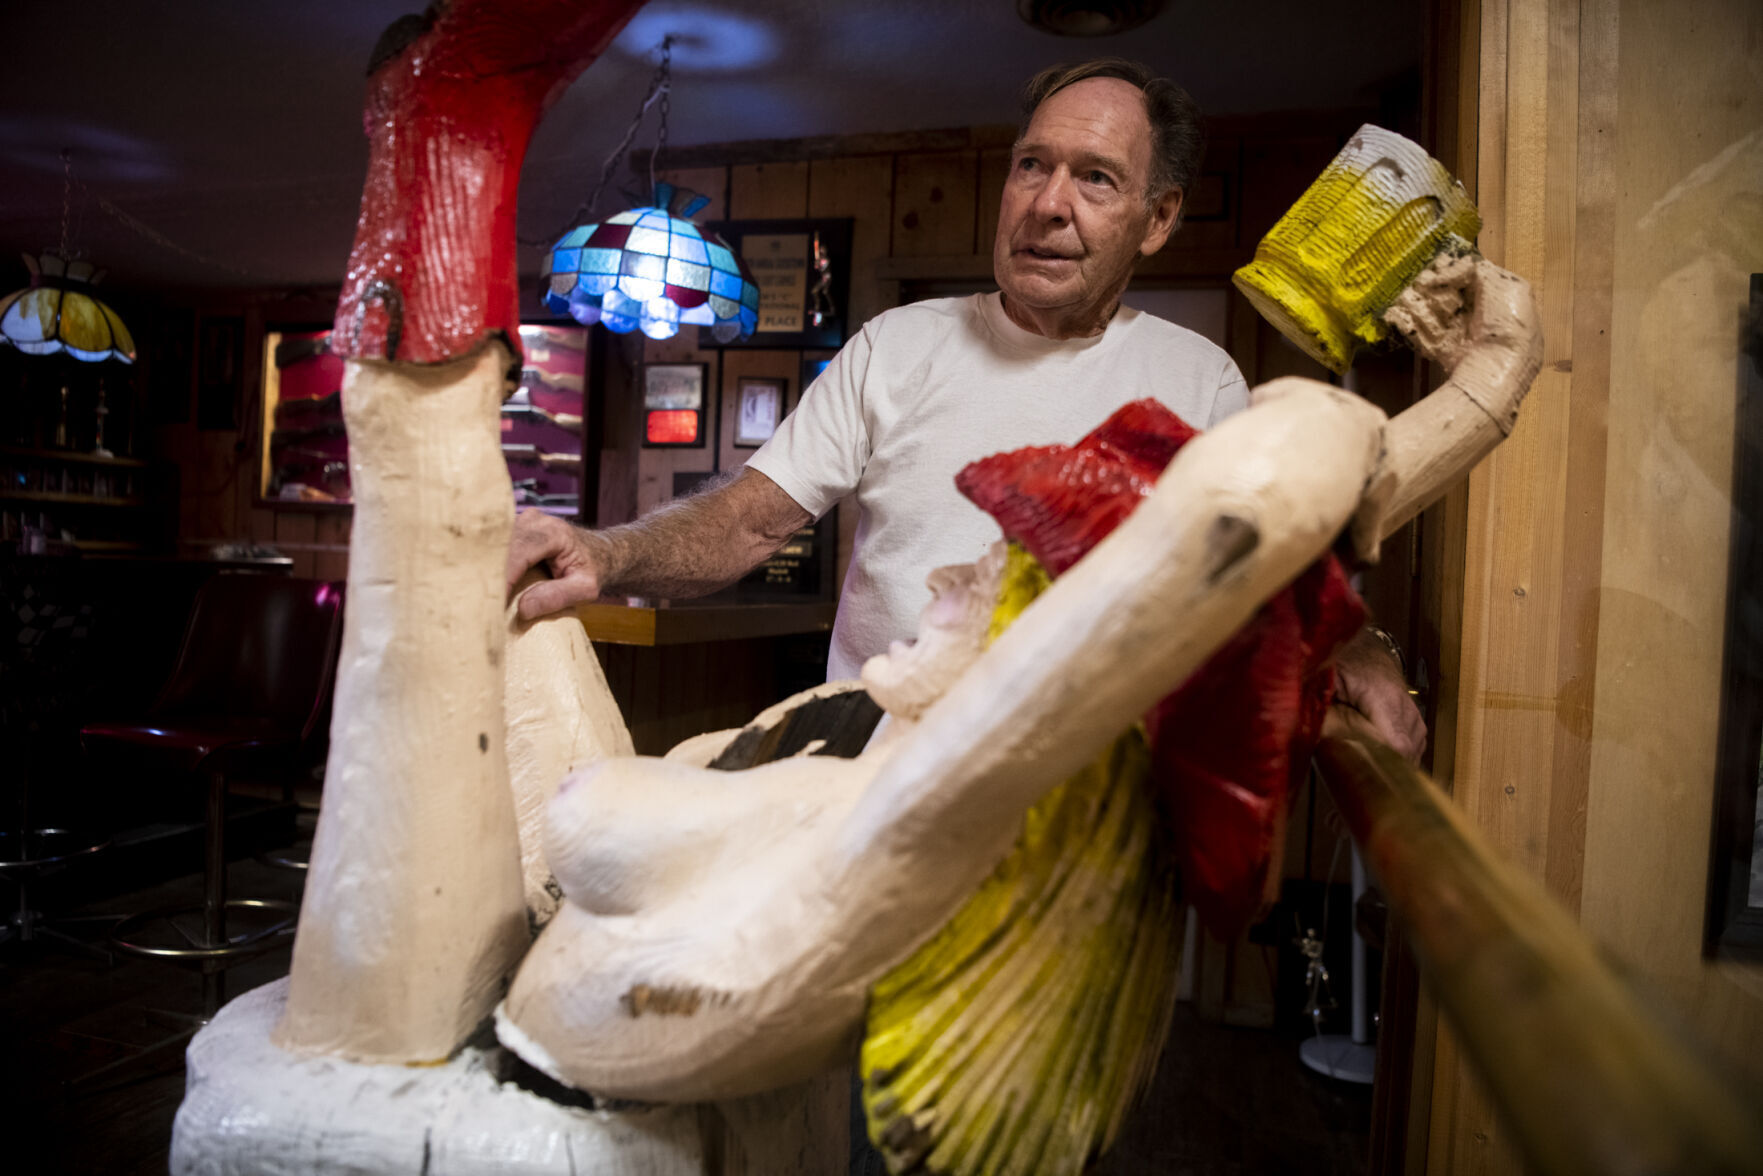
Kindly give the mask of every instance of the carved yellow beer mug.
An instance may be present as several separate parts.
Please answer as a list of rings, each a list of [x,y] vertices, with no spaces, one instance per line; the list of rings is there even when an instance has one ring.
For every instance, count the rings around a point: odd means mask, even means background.
[[[1481,220],[1462,185],[1413,141],[1369,123],[1361,127],[1319,177],[1258,245],[1254,260],[1236,272],[1233,282],[1265,317],[1308,354],[1337,374],[1345,372],[1361,343],[1381,343],[1389,333],[1380,316],[1400,292],[1441,250],[1472,250]]]

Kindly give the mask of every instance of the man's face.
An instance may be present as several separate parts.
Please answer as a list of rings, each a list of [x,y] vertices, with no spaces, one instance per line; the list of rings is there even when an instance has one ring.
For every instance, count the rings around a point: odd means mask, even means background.
[[[1140,89],[1119,78],[1091,78],[1072,84],[1042,102],[1014,151],[1004,190],[994,249],[994,272],[1012,319],[1027,328],[1056,338],[1095,334],[1105,325],[1129,279],[1135,257],[1155,253],[1167,239],[1180,206],[1180,192],[1164,193],[1147,209],[1145,196],[1152,165],[1151,130]]]

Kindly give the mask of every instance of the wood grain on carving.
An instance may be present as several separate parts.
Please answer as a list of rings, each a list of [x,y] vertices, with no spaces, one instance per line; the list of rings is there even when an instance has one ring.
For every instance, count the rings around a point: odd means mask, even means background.
[[[503,658],[505,674],[505,734],[511,791],[515,808],[524,889],[529,918],[540,925],[553,915],[558,896],[543,854],[544,812],[558,784],[569,774],[608,756],[634,754],[631,738],[589,639],[575,615],[566,612],[524,624],[516,616],[514,599],[543,574],[535,569],[518,585],[507,609],[507,640]]]
[[[432,1061],[448,1057],[487,1013],[528,941],[516,832],[503,743],[503,572],[513,512],[511,488],[499,444],[498,420],[510,355],[498,341],[468,359],[427,368],[349,360],[343,393],[356,506],[348,607],[338,673],[325,796],[293,956],[288,1007],[275,1039],[291,1051],[336,1053],[360,1061]]]

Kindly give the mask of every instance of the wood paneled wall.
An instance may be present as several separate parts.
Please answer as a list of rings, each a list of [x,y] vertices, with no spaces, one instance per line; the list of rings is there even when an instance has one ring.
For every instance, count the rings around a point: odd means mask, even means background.
[[[1763,268],[1763,225],[1754,178],[1763,126],[1763,93],[1758,84],[1763,12],[1743,0],[1708,0],[1665,6],[1638,0],[1470,0],[1455,9],[1469,118],[1445,121],[1484,216],[1483,251],[1537,286],[1547,339],[1544,366],[1513,437],[1476,471],[1462,500],[1463,569],[1457,617],[1445,592],[1440,628],[1458,633],[1450,774],[1456,801],[1504,855],[1534,873],[1640,981],[1644,993],[1690,1025],[1739,1072],[1763,1078],[1763,972],[1703,961],[1700,944],[1713,799],[1728,550],[1738,323],[1746,273]],[[1427,1155],[1408,1170],[1462,1175],[1519,1171],[1510,1141],[1448,1031],[1438,1037]]]

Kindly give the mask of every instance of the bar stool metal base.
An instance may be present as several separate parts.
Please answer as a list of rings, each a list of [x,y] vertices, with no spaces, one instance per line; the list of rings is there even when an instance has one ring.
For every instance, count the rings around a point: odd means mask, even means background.
[[[65,924],[108,920],[116,916],[50,917],[35,909],[30,902],[29,888],[36,878],[76,860],[96,854],[112,845],[113,838],[52,827],[29,830],[22,833],[0,832],[0,877],[10,878],[18,886],[18,907],[0,929],[0,942],[36,943],[109,964],[114,959],[103,949],[57,929]]]
[[[216,910],[207,904],[163,907],[133,915],[121,921],[111,933],[111,942],[119,952],[198,966],[204,980],[204,1020],[211,1018],[225,1001],[224,969],[244,958],[285,945],[294,937],[299,905],[289,901],[265,899],[225,899],[222,903],[218,926],[212,918]]]
[[[216,942],[207,935],[213,910],[208,904],[161,907],[126,917],[112,930],[111,943],[119,951],[132,955],[194,965],[201,969],[203,980],[203,1013],[199,1016],[165,1010],[148,1010],[149,1014],[171,1023],[175,1031],[132,1054],[67,1082],[68,1091],[85,1096],[95,1093],[107,1078],[138,1070],[184,1044],[213,1019],[225,1002],[225,969],[249,956],[271,950],[291,941],[297,923],[298,905],[284,900],[225,899],[220,920],[221,938]]]
[[[281,849],[266,851],[257,855],[257,860],[267,865],[277,868],[300,871],[307,871],[310,867],[310,841],[303,845],[299,844]]]

